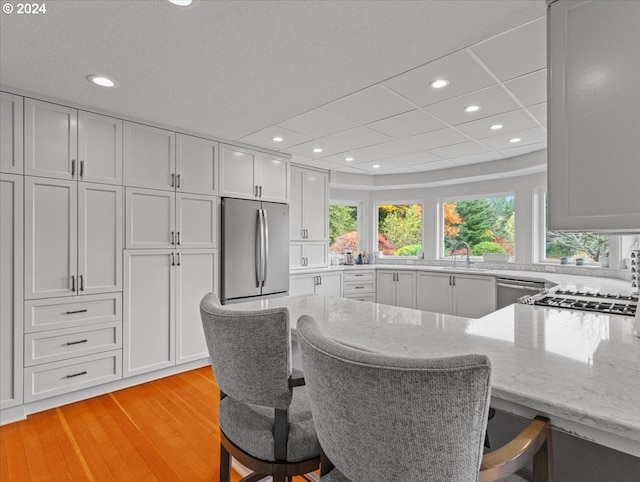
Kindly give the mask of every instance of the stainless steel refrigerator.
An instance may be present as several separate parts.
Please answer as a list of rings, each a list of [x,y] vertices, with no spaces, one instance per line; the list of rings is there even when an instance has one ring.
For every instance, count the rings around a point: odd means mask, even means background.
[[[220,298],[223,304],[246,301],[259,298],[266,298],[287,294],[289,287],[289,206],[284,204],[229,198],[222,198],[222,257],[221,268],[222,278]]]

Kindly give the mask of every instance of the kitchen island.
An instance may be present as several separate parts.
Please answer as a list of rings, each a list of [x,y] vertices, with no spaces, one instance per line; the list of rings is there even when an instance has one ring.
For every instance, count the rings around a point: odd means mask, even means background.
[[[635,336],[631,317],[552,309],[527,305],[511,305],[479,319],[473,319],[345,299],[312,295],[258,301],[236,305],[234,309],[254,309],[281,306],[289,307],[293,331],[300,315],[307,314],[315,318],[326,334],[336,341],[362,349],[396,356],[435,357],[474,353],[486,354],[492,362],[492,406],[506,412],[530,418],[536,414],[548,415],[555,429],[640,458],[640,339]]]

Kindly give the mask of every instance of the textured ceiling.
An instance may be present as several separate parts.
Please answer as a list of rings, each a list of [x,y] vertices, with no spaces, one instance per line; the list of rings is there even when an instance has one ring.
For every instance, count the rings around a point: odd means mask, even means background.
[[[3,86],[70,101],[145,120],[231,140],[241,139],[339,99],[545,15],[544,0],[400,1],[195,1],[191,7],[179,8],[164,0],[71,0],[46,1],[46,15],[0,15],[0,82]],[[396,112],[393,106],[382,103],[356,119],[341,118],[351,128]],[[114,90],[98,89],[86,81],[87,74],[104,73],[120,82]],[[349,106],[348,96],[341,107],[338,102],[329,113],[340,116]],[[358,142],[369,142],[370,132],[362,132]],[[304,135],[299,142],[315,139]]]

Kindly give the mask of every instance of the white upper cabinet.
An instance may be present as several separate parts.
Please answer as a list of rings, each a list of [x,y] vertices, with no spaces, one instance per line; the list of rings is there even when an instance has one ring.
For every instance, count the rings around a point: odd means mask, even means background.
[[[220,207],[220,201],[218,197],[178,193],[176,195],[176,245],[182,248],[214,248],[218,246],[218,214]]]
[[[175,190],[176,182],[175,157],[175,133],[166,130],[130,122],[124,122],[123,148],[124,176],[124,185],[169,190]]]
[[[205,139],[176,133],[176,191],[209,195],[218,194],[218,165],[217,161],[218,151],[218,143]]]
[[[292,241],[306,240],[315,241],[328,240],[328,176],[325,172],[303,169],[293,166],[291,170],[290,237]]]
[[[93,182],[112,184],[122,184],[122,128],[123,124],[121,120],[88,112],[78,111],[78,136],[79,180]]]
[[[78,168],[77,163],[77,122],[78,114],[77,110],[63,106],[39,101],[27,98],[24,105],[24,171],[25,175],[41,176],[68,180],[77,179]]]
[[[251,150],[229,145],[220,144],[220,186],[221,196],[226,197],[253,199],[275,202],[288,202],[289,196],[289,163],[286,159]]]
[[[640,1],[605,1],[577,2],[559,1],[551,4],[548,10],[549,87],[548,220],[549,229],[584,230],[640,229],[640,117],[637,111],[640,104],[640,56],[637,49],[640,44]]]
[[[23,97],[1,92],[0,119],[0,172],[18,174],[23,174]]]

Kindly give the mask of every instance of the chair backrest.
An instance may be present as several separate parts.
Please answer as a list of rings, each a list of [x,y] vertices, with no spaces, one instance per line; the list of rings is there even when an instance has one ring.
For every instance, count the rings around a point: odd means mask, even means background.
[[[416,480],[477,481],[489,406],[491,365],[488,358],[481,354],[429,359],[391,357],[362,351],[338,343],[325,337],[311,316],[302,316],[297,323],[297,338],[301,350],[306,383],[309,391],[313,417],[319,441],[329,460],[348,478],[355,481],[385,480],[404,481]]]
[[[287,409],[291,401],[292,393],[289,383],[289,377],[292,373],[291,362],[291,340],[289,314],[287,308],[276,308],[252,311],[243,311],[221,306],[217,294],[209,293],[201,300],[200,307],[203,326],[212,365],[218,385],[224,393],[241,402],[281,409]]]

